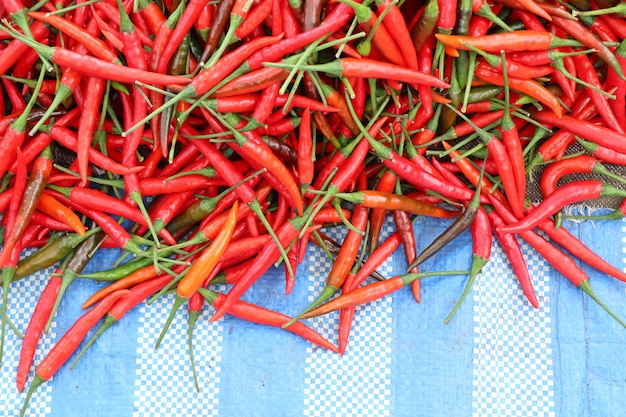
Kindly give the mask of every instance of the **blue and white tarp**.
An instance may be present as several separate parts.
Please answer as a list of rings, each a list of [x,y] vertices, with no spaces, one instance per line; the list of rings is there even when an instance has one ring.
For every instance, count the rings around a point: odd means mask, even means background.
[[[251,324],[229,316],[211,324],[212,308],[207,306],[195,328],[194,343],[201,392],[194,389],[186,341],[187,321],[185,309],[180,310],[162,345],[156,350],[154,344],[173,302],[171,296],[132,311],[97,341],[71,372],[65,365],[54,378],[36,391],[26,415],[41,417],[64,416],[116,417],[181,416],[447,416],[626,416],[626,331],[593,301],[564,278],[528,246],[523,247],[541,308],[534,310],[525,299],[497,242],[490,262],[478,278],[470,295],[449,325],[442,323],[465,286],[465,275],[423,279],[421,304],[416,304],[408,288],[372,304],[358,308],[348,350],[344,356],[328,352],[282,330]],[[289,314],[296,314],[318,295],[331,265],[319,248],[311,247],[303,264],[299,266],[294,293],[284,296],[284,269],[274,269],[252,287],[244,299]],[[621,269],[626,268],[626,222],[566,223],[567,228],[608,261]],[[69,289],[52,328],[39,345],[35,365],[81,313],[80,304],[102,284],[78,280]],[[15,389],[15,374],[20,342],[9,330],[0,375],[0,416],[16,416],[25,397]],[[23,332],[48,276],[43,272],[11,285],[9,315]],[[621,317],[626,319],[626,284],[583,265],[599,298]],[[470,264],[471,244],[468,232],[423,265],[420,270],[466,270]],[[449,224],[445,221],[419,219],[415,225],[419,248],[424,247]],[[318,331],[336,343],[337,314],[307,321]],[[378,271],[390,277],[406,269],[401,248]],[[120,253],[106,250],[89,263],[88,271],[106,269]]]

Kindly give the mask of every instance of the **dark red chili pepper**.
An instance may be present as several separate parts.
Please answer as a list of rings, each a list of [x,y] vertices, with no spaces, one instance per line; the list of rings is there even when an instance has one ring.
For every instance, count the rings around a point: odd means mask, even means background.
[[[5,237],[2,251],[0,254],[0,266],[4,266],[10,255],[13,249],[23,234],[27,227],[33,214],[36,209],[41,195],[46,187],[48,179],[52,170],[52,155],[49,147],[47,147],[36,160],[31,172],[28,182],[24,191],[22,200],[15,218],[15,225],[11,229],[10,233]]]
[[[480,207],[480,189],[481,185],[479,185],[472,198],[467,205],[465,210],[455,221],[415,258],[411,260],[408,268],[409,270],[415,268],[435,254],[464,231],[470,227],[474,220]],[[481,180],[477,182],[481,184]],[[481,179],[483,174],[481,173]]]
[[[411,219],[408,213],[400,210],[397,210],[393,212],[395,224],[402,242],[407,265],[417,257],[417,250],[415,236]],[[421,285],[419,280],[415,280],[411,285],[413,295],[415,300],[419,303],[421,300]],[[415,274],[419,272],[417,267],[409,270],[409,273]]]
[[[614,53],[608,47],[580,22],[565,19],[561,17],[554,16],[552,22],[554,24],[566,32],[572,37],[582,43],[586,46],[595,50],[600,58],[610,66],[617,74],[621,79],[625,79],[625,76],[621,66]]]
[[[419,17],[417,21],[411,30],[411,34],[413,46],[416,51],[421,50],[427,40],[434,32],[436,27],[439,14],[439,2],[436,0],[429,0],[425,6],[423,12]]]

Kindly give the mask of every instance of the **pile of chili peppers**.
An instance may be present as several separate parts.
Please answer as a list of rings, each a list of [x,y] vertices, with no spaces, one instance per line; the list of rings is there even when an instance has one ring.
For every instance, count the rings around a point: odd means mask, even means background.
[[[7,304],[12,282],[56,264],[25,331],[17,373],[17,390],[25,387],[41,334],[50,326],[65,291],[76,278],[110,282],[85,302],[86,311],[37,365],[22,411],[36,388],[52,377],[80,348],[89,332],[105,318],[83,350],[139,303],[174,292],[173,308],[156,345],[160,344],[175,313],[186,304],[191,332],[205,303],[215,308],[211,321],[228,314],[257,323],[279,327],[335,352],[346,351],[355,307],[410,286],[418,303],[422,277],[467,273],[467,285],[446,321],[450,321],[490,256],[493,236],[499,241],[531,306],[539,306],[519,242],[526,241],[565,277],[616,317],[594,294],[579,260],[625,282],[626,274],[600,258],[561,225],[565,206],[612,195],[625,201],[606,219],[626,216],[625,180],[606,166],[626,165],[626,6],[618,1],[450,0],[405,1],[391,0],[159,0],[50,1],[0,0],[0,52],[1,87],[0,164],[3,244],[0,256],[3,285],[1,343],[12,324]],[[309,243],[321,246],[334,264],[316,301],[293,318],[240,299],[269,268],[279,265],[285,269],[285,293],[290,294]],[[468,228],[473,239],[470,271],[420,271],[420,265]],[[451,220],[448,228],[419,254],[412,222],[417,215]],[[327,340],[300,320],[340,310],[337,344]],[[82,271],[99,248],[121,248],[120,260],[112,268],[84,275]],[[375,269],[402,245],[408,273],[383,278]],[[540,166],[542,199],[534,205],[528,200],[527,182]],[[324,234],[324,227],[347,226],[345,240],[339,244]],[[387,217],[393,217],[396,232],[382,240],[380,231]],[[605,179],[566,181],[569,174],[595,174]],[[213,290],[215,284],[228,284],[225,294]],[[20,258],[25,248],[38,248],[31,256]],[[571,144],[584,151],[572,154]]]

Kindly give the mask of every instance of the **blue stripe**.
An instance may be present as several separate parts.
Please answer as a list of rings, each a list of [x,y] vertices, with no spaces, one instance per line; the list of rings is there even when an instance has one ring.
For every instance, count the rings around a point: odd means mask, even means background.
[[[421,285],[421,303],[417,304],[408,288],[394,295],[394,309],[393,334],[394,343],[393,366],[393,396],[396,400],[393,415],[398,417],[467,416],[472,403],[471,390],[472,328],[472,298],[470,294],[452,321],[447,325],[443,322],[461,293],[466,281],[467,276],[443,276],[423,279]],[[469,233],[464,233],[420,267],[420,271],[464,270],[469,268],[471,249]],[[450,221],[418,218],[415,224],[419,252],[449,226]],[[395,254],[399,257],[399,271],[406,270],[402,249]]]
[[[135,368],[135,345],[138,322],[138,310],[130,311],[117,325],[111,328],[98,339],[83,356],[71,372],[68,368],[70,363],[76,356],[75,354],[54,378],[52,400],[51,404],[52,414],[56,416],[87,415],[94,417],[110,417],[112,409],[129,416],[132,411],[133,401],[134,379],[129,371]],[[59,337],[69,328],[84,311],[81,307],[82,303],[98,289],[105,285],[79,279],[70,286],[63,300],[58,313],[56,331]],[[106,268],[114,262],[119,255],[119,251],[98,251],[85,270],[86,273]],[[87,337],[87,341],[91,336],[92,332]]]
[[[304,378],[304,368],[307,342],[302,341],[299,337],[281,329],[250,323],[228,315],[223,318],[223,354],[218,406],[220,416],[282,416],[299,415],[303,403],[301,386]],[[306,266],[301,264],[293,294],[285,297],[284,290],[285,275],[283,267],[273,268],[245,294],[244,300],[284,313],[289,313],[289,306],[293,301],[303,297],[307,287],[297,280],[305,278],[303,270]]]

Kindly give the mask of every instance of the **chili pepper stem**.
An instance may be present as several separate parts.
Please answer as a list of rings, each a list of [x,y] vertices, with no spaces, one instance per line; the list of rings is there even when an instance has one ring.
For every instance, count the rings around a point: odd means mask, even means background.
[[[6,321],[7,313],[8,295],[11,282],[15,273],[16,267],[12,266],[6,266],[2,268],[3,288],[3,296],[2,305],[0,313],[2,316],[1,320],[0,333],[0,364],[2,364],[5,336],[7,320]]]
[[[118,322],[109,312],[105,317],[104,321],[98,329],[84,346],[69,366],[69,370],[73,370],[76,365],[82,357],[91,346],[104,332]]]
[[[453,308],[449,314],[444,320],[444,324],[448,324],[452,319],[469,293],[473,284],[485,265],[489,262],[489,259],[483,258],[476,255],[473,255],[471,267],[468,279],[461,295],[455,304]]]
[[[599,299],[591,287],[589,280],[585,280],[580,283],[578,287],[589,296],[613,318],[621,325],[626,328],[626,323],[623,321]]]
[[[49,332],[50,328],[64,294],[67,289],[77,276],[77,273],[67,269],[63,271],[63,272],[61,285],[53,306],[51,313],[45,326],[45,331],[46,335]]]
[[[193,332],[195,325],[199,318],[201,312],[195,311],[188,311],[188,329],[187,334],[188,344],[189,356],[194,383],[197,392],[199,393],[200,391],[199,383],[195,363],[195,358],[193,346]]]
[[[146,222],[156,248],[160,248],[161,245],[158,236],[158,234],[150,217],[142,199],[140,191],[137,190],[132,192],[129,196],[130,199],[137,204],[137,207],[140,211],[146,220]]]
[[[316,300],[312,303],[303,311],[282,326],[284,328],[286,328],[298,321],[306,314],[319,306],[329,299],[336,293],[338,289],[332,286],[327,285],[323,288],[321,293]]]
[[[33,381],[30,386],[28,390],[22,407],[20,411],[19,417],[24,417],[29,403],[32,396],[35,390],[45,382],[47,381],[36,374],[35,375]]]
[[[178,310],[188,299],[180,296],[177,294],[173,305],[169,315],[161,332],[155,344],[155,348],[159,347],[172,322],[175,315]]]

